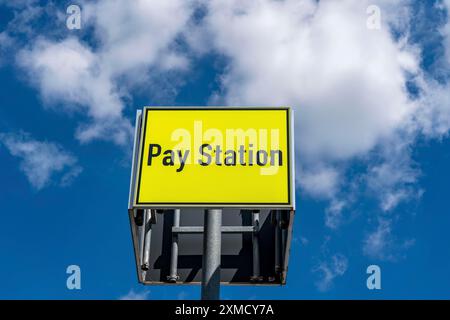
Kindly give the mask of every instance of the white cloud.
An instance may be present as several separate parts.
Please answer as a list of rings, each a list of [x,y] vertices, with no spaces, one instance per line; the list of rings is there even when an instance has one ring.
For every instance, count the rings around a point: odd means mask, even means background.
[[[3,31],[4,32],[0,32],[0,48],[9,46],[13,40],[8,34],[7,32]]]
[[[389,0],[376,0],[370,2],[377,5],[381,8],[381,18],[385,28],[390,29],[395,29],[400,31],[408,29],[412,19],[411,15],[412,7],[414,1],[408,0],[399,0],[395,1]]]
[[[333,286],[333,282],[336,278],[344,275],[348,268],[348,259],[343,255],[338,253],[333,255],[329,260],[325,261],[321,261],[313,270],[313,272],[319,273],[320,278],[316,283],[318,290],[323,292],[328,290]]]
[[[139,73],[153,65],[169,69],[185,67],[187,62],[185,56],[175,51],[171,46],[176,38],[185,28],[192,13],[192,6],[191,1],[172,0],[164,1],[148,1],[140,0],[131,2],[124,0],[102,0],[95,2],[86,2],[83,6],[83,12],[90,23],[94,26],[96,35],[101,45],[102,60],[113,76],[122,75],[130,72]]]
[[[297,182],[304,192],[320,198],[330,199],[331,204],[327,212],[326,225],[334,227],[343,215],[340,209],[345,202],[339,196],[345,181],[346,174],[339,164],[357,158],[367,165],[366,181],[371,191],[380,201],[382,211],[391,211],[402,201],[417,197],[420,193],[415,185],[420,174],[410,156],[416,135],[423,134],[429,137],[446,135],[450,127],[450,91],[447,86],[427,81],[420,67],[421,54],[419,49],[408,44],[408,29],[411,22],[409,2],[375,1],[381,8],[383,23],[381,30],[370,30],[365,27],[367,17],[365,9],[373,2],[356,0],[334,1],[265,1],[211,1],[206,22],[216,49],[230,58],[230,64],[222,78],[223,91],[217,94],[227,103],[243,105],[292,105],[296,112],[296,146],[299,157]],[[422,95],[418,100],[409,95],[406,85],[409,79],[416,79],[422,90]],[[403,32],[403,36],[395,38],[391,33],[393,27]],[[374,150],[381,150],[382,156],[376,154],[377,162],[372,159]],[[444,30],[449,31],[450,22]],[[445,42],[450,44],[450,35]],[[403,146],[399,150],[398,141]]]
[[[446,59],[449,64],[450,64],[450,0],[444,0],[442,4],[444,5],[444,9],[448,10],[447,11],[447,16],[448,20],[446,24],[442,28],[441,32],[444,38],[444,44],[446,51]]]
[[[384,1],[353,0],[333,1],[294,0],[216,1],[208,2],[208,12],[204,24],[215,50],[229,58],[229,63],[221,77],[221,90],[213,95],[212,102],[234,105],[291,105],[295,108],[297,165],[297,184],[301,189],[300,193],[329,201],[329,205],[325,212],[325,226],[336,230],[346,218],[352,204],[360,202],[356,197],[372,197],[379,201],[380,214],[378,227],[364,239],[363,250],[369,257],[394,260],[411,245],[411,241],[400,241],[391,233],[396,220],[386,218],[400,203],[420,198],[423,192],[418,184],[421,173],[412,156],[413,147],[418,137],[433,138],[447,137],[450,127],[450,91],[448,83],[435,81],[420,67],[424,55],[421,51],[420,44],[412,45],[409,40],[410,27],[413,22],[411,1]],[[382,27],[379,31],[366,29],[366,8],[375,3],[381,8]],[[329,263],[320,265],[324,277],[318,286],[324,290],[335,276]],[[450,65],[450,19],[442,31],[447,52],[447,66]],[[411,81],[419,87],[418,96],[411,94],[407,88]],[[450,0],[445,0],[446,4],[450,13]]]
[[[185,70],[188,66],[187,58],[176,50],[175,40],[184,29],[192,13],[191,1],[174,0],[162,1],[132,1],[118,0],[112,1],[101,0],[94,2],[84,2],[82,12],[83,26],[93,28],[96,42],[95,47],[74,37],[67,37],[60,40],[41,38],[33,38],[29,47],[20,51],[17,58],[19,65],[26,70],[31,81],[39,90],[46,103],[60,109],[79,112],[87,115],[88,121],[81,124],[78,129],[76,135],[81,142],[88,142],[96,139],[111,140],[120,145],[129,143],[132,132],[130,121],[123,115],[130,90],[138,85],[149,85],[149,76],[170,70]]]
[[[428,137],[439,138],[447,137],[450,126],[450,84],[446,83],[439,83],[429,79],[427,82],[422,83],[422,88],[426,94],[422,98],[421,108],[417,114],[417,120],[424,135]],[[449,55],[448,66],[450,66],[450,57]],[[450,33],[449,35],[449,44],[450,42]]]
[[[223,82],[225,93],[224,100],[231,104],[290,105],[296,107],[296,135],[297,147],[305,160],[325,159],[338,160],[364,154],[373,148],[381,138],[388,136],[403,123],[414,110],[415,106],[408,97],[405,85],[407,79],[406,72],[417,73],[417,53],[400,41],[395,41],[387,29],[367,30],[365,10],[370,2],[353,0],[316,2],[311,0],[291,1],[212,1],[207,21],[214,35],[216,47],[231,59],[230,71],[224,75]]]
[[[382,211],[387,212],[393,210],[403,200],[407,199],[420,198],[423,191],[417,185],[418,178],[420,177],[420,171],[417,166],[411,158],[411,153],[410,149],[412,144],[409,140],[407,136],[403,135],[402,137],[396,137],[389,142],[385,142],[377,151],[377,156],[369,166],[365,179],[370,191],[374,193],[379,200]]]
[[[22,51],[18,57],[19,64],[29,72],[31,81],[38,87],[44,100],[66,110],[86,112],[90,119],[90,123],[81,125],[78,129],[77,136],[81,142],[87,142],[96,139],[112,140],[118,144],[124,144],[128,142],[132,131],[130,122],[122,116],[124,106],[116,87],[109,75],[102,72],[99,59],[90,49],[74,38],[68,38],[60,42],[52,42],[45,40],[37,40],[32,49]]]
[[[443,55],[436,58],[436,64],[440,72],[448,78],[436,80],[431,75],[427,74],[421,75],[419,84],[423,94],[420,99],[420,107],[416,115],[416,124],[425,137],[441,139],[447,137],[450,129],[450,39],[450,0],[446,0],[440,2],[436,9],[445,10],[447,15],[447,21],[439,30],[443,40],[443,46],[445,50]]]
[[[4,59],[5,51],[6,51],[8,47],[10,47],[13,41],[11,37],[5,32],[3,31],[4,32],[0,32],[0,65],[1,67],[4,63]]]
[[[119,297],[119,300],[148,300],[150,293],[150,291],[135,292],[132,288],[126,295]]]
[[[375,231],[369,234],[364,241],[364,245],[363,249],[366,255],[372,258],[382,259],[385,255],[385,251],[388,246],[390,246],[392,240],[390,239],[392,231],[391,226],[391,221],[383,219],[379,221],[378,225]]]
[[[415,241],[414,239],[402,240],[399,239],[393,234],[392,219],[388,217],[380,217],[377,222],[377,226],[375,230],[367,234],[363,244],[363,250],[364,254],[373,259],[392,261],[395,261],[399,259],[403,256],[403,251],[414,245]]]
[[[347,180],[346,164],[355,159],[369,165],[372,187],[376,186],[374,174],[382,169],[383,164],[378,162],[379,167],[372,167],[371,152],[380,145],[412,130],[419,102],[410,97],[407,88],[407,80],[420,76],[420,51],[408,44],[408,27],[410,20],[408,1],[376,1],[382,12],[382,29],[370,31],[366,26],[367,14],[365,9],[374,2],[357,0],[331,1],[295,0],[277,1],[267,0],[246,2],[234,1],[211,1],[205,22],[216,50],[224,54],[231,60],[222,78],[222,91],[217,93],[214,98],[227,104],[248,105],[290,105],[294,107],[296,116],[296,141],[298,174],[296,180],[302,191],[315,197],[329,199],[330,205],[326,212],[326,226],[336,229],[342,222],[344,209],[353,195],[345,194],[344,187],[354,182]],[[380,206],[386,210],[395,206],[402,198],[399,193],[394,200],[391,193],[380,197]],[[399,170],[397,182],[392,181],[391,185],[397,192],[404,183],[402,174]],[[391,34],[392,27],[401,32],[403,36],[396,38]],[[372,188],[373,194],[385,191]],[[353,176],[354,180],[365,181]]]
[[[16,8],[21,8],[35,4],[38,0],[16,0],[12,1],[10,0],[0,0],[0,5],[4,5]]]
[[[333,199],[330,203],[329,207],[326,209],[325,218],[325,225],[330,228],[332,229],[336,229],[341,225],[343,217],[342,218],[343,213],[343,210],[347,204],[346,201]]]
[[[19,0],[17,1],[4,1],[4,5],[8,6],[13,12],[13,17],[7,24],[6,31],[12,36],[20,35],[27,36],[31,36],[35,35],[40,31],[42,31],[42,26],[37,27],[36,23],[43,15],[48,10],[53,10],[54,14],[54,7],[52,2],[47,3],[40,6],[38,0]],[[0,5],[2,5],[2,1],[0,1]]]
[[[332,198],[336,193],[339,186],[339,172],[335,168],[329,167],[316,167],[313,169],[311,168],[307,171],[301,169],[298,175],[297,182],[302,187],[304,191],[311,195],[315,197],[319,197]]]
[[[71,154],[58,145],[54,143],[46,141],[38,141],[25,134],[10,134],[0,133],[0,142],[7,148],[11,155],[20,158],[20,169],[24,172],[30,183],[35,189],[39,190],[49,185],[55,180],[59,181],[58,183],[63,186],[70,184],[72,180],[81,173],[82,169],[77,163],[77,159]]]
[[[421,107],[417,115],[417,123],[425,136],[433,138],[443,138],[448,137],[448,133],[450,129],[450,41],[450,0],[446,0],[440,2],[437,8],[446,11],[447,19],[446,23],[438,30],[442,36],[443,40],[443,46],[445,50],[443,57],[437,57],[437,63],[440,70],[447,78],[443,80],[442,79],[436,80],[432,78],[428,75],[424,75],[421,80],[420,87],[423,92],[421,99]]]

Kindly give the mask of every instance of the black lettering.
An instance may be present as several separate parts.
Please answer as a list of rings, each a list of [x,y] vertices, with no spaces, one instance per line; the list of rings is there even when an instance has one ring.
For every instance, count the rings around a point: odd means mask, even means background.
[[[189,155],[189,150],[186,150],[184,156],[183,155],[181,150],[178,150],[178,157],[180,161],[180,167],[175,171],[180,172],[183,170],[183,169],[186,163],[188,155]]]
[[[224,162],[225,166],[235,166],[236,164],[236,152],[233,150],[227,150],[225,153],[225,157]]]
[[[215,159],[216,157],[216,165],[220,166],[222,165],[220,157],[221,157],[222,150],[220,146],[221,145],[216,145],[216,149],[215,151],[216,155]]]
[[[275,159],[274,161],[275,155],[276,154],[278,154],[278,166],[282,166],[283,161],[282,160],[282,151],[280,150],[271,150],[270,152],[271,162],[271,166],[274,166],[275,164]]]
[[[158,144],[150,144],[149,146],[148,163],[147,161],[148,166],[151,166],[152,162],[152,158],[155,157],[159,156],[161,153],[161,146]],[[156,151],[154,153],[153,150],[155,147]]]
[[[268,155],[266,151],[262,150],[260,150],[256,152],[256,161],[259,166],[265,166],[267,163],[267,159]],[[261,161],[261,153],[263,156],[263,161]]]
[[[166,155],[163,159],[162,163],[163,163],[164,166],[174,166],[174,152],[171,150],[167,150],[162,154]]]
[[[203,166],[206,166],[210,164],[212,159],[211,155],[207,154],[204,153],[204,149],[209,149],[210,151],[212,150],[212,146],[209,144],[202,144],[199,151],[201,156],[203,157],[203,156],[207,157],[208,160],[205,162],[204,163],[202,159],[197,161],[199,162],[199,164]]]
[[[246,151],[243,145],[240,145],[238,153],[239,153],[239,157],[240,165],[245,166],[246,164],[245,159],[245,155]]]

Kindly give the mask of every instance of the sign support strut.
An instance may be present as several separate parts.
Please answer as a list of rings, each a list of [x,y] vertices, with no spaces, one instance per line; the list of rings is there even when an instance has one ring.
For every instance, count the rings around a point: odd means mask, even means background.
[[[204,216],[203,254],[202,269],[202,281],[201,296],[202,300],[220,300],[220,271],[221,249],[221,236],[222,214],[222,209],[210,209],[205,211]]]

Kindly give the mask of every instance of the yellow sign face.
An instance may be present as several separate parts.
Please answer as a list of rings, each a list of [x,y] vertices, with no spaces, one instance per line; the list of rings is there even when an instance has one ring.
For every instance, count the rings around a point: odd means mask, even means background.
[[[134,207],[232,207],[251,208],[258,207],[293,208],[291,142],[291,112],[289,108],[275,108],[199,107],[145,107],[143,113],[134,197]]]

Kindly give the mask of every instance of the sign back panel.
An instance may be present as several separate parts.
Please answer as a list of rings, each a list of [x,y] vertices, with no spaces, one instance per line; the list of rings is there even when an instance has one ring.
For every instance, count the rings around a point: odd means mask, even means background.
[[[202,107],[198,108],[178,107],[146,107],[143,111],[134,198],[134,208],[165,207],[258,207],[293,208],[291,143],[291,112],[289,108],[260,108]]]

